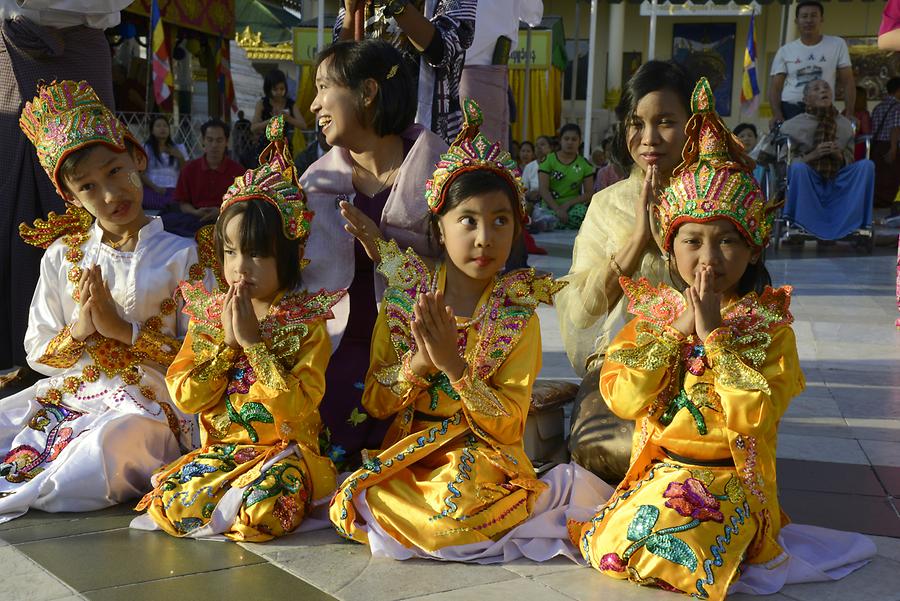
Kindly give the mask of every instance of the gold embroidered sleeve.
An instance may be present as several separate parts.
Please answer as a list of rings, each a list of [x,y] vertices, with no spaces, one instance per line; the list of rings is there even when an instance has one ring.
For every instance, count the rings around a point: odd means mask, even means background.
[[[462,403],[470,411],[497,418],[510,416],[509,412],[503,405],[490,387],[483,380],[473,377],[468,368],[461,379],[451,384],[460,396]]]
[[[132,346],[132,351],[140,354],[152,361],[163,366],[169,366],[174,359],[181,345],[181,341],[176,338],[165,335],[160,332],[146,327],[142,327],[135,342]]]
[[[197,365],[191,373],[198,381],[205,382],[226,376],[234,361],[237,354],[236,350],[223,343],[218,346],[212,359]]]
[[[679,331],[669,326],[661,326],[648,321],[641,320],[636,326],[636,335],[634,347],[616,349],[609,354],[609,359],[630,368],[651,371],[670,365],[676,360],[679,354],[681,345],[686,341],[686,337]]]
[[[718,381],[724,385],[743,390],[759,390],[769,394],[770,389],[765,377],[758,371],[747,365],[742,359],[742,355],[748,356],[748,350],[744,341],[737,339],[730,328],[720,327],[709,334],[705,342],[705,349],[706,355]]]
[[[68,368],[75,364],[81,356],[85,348],[85,343],[74,339],[71,335],[69,326],[67,324],[49,343],[44,353],[37,361],[41,363],[56,368]]]
[[[285,378],[285,371],[274,354],[268,348],[264,342],[259,342],[244,349],[248,359],[255,372],[257,379],[269,388],[279,391],[284,392],[288,390],[287,384]]]
[[[375,370],[373,375],[378,383],[389,388],[391,392],[399,397],[404,398],[412,392],[426,389],[431,385],[428,381],[415,373],[412,369],[409,364],[412,354],[408,350],[403,356],[399,362],[393,363],[382,367]]]

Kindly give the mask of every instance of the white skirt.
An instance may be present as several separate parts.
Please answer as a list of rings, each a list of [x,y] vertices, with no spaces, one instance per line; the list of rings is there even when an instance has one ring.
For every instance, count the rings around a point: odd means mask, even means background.
[[[58,405],[41,404],[35,399],[51,388],[61,386],[63,380],[61,376],[41,380],[32,387],[0,401],[0,523],[11,520],[34,508],[50,512],[75,512],[98,510],[141,495],[149,489],[151,473],[181,455],[179,444],[168,421],[176,422],[182,442],[194,440],[195,428],[191,420],[172,407],[170,419],[159,404],[144,397],[137,386],[126,385],[117,378],[101,377],[97,382],[84,384],[75,394],[65,394]],[[153,390],[160,399],[168,399],[163,375],[146,369],[140,384]]]

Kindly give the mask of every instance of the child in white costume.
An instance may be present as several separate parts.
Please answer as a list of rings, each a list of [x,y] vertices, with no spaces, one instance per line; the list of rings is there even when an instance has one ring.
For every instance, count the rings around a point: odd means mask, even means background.
[[[26,105],[19,123],[36,148],[40,162],[70,206],[66,214],[20,229],[25,241],[47,249],[30,311],[25,344],[30,367],[48,376],[26,390],[0,401],[0,523],[18,517],[32,507],[48,511],[86,511],[102,508],[143,493],[152,472],[193,445],[196,426],[169,403],[164,377],[166,367],[177,351],[186,326],[172,294],[198,259],[194,242],[164,232],[160,221],[143,215],[140,170],[147,164],[144,152],[125,126],[101,103],[87,82],[66,81],[41,88],[38,97]]]

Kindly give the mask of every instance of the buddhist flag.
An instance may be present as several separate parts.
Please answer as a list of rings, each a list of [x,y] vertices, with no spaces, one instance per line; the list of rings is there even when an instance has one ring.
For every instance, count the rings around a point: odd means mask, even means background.
[[[755,115],[759,105],[760,95],[760,91],[757,78],[756,63],[757,59],[757,50],[755,34],[755,16],[751,14],[750,24],[744,56],[742,84],[741,89],[741,112],[745,115]]]
[[[159,9],[158,0],[152,0],[151,5],[150,37],[152,82],[156,104],[160,106],[171,96],[173,87],[173,79],[168,50],[165,40],[165,32]]]
[[[230,69],[230,49],[228,40],[221,37],[219,39],[219,47],[216,57],[215,71],[220,95],[223,116],[228,116],[229,111],[236,113],[238,109],[235,94],[232,76]]]

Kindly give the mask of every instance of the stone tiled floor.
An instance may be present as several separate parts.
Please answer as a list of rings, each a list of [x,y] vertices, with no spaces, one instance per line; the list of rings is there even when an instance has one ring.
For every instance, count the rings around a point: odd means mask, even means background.
[[[674,595],[617,582],[563,559],[539,564],[521,560],[502,566],[476,566],[420,561],[373,560],[364,546],[342,542],[330,529],[299,534],[269,543],[238,545],[223,542],[177,540],[161,533],[129,531],[130,508],[122,506],[88,514],[46,514],[35,511],[0,527],[0,599],[39,601],[55,599],[127,600],[238,599],[380,600],[409,599],[436,601],[507,598],[548,601],[579,599],[672,600]],[[839,583],[794,585],[768,598],[774,601],[822,601],[868,599],[875,601],[900,601],[900,516],[894,497],[900,494],[900,333],[893,327],[896,311],[893,284],[896,247],[888,234],[873,256],[860,255],[844,244],[819,248],[811,243],[770,256],[767,262],[776,284],[794,284],[795,330],[808,389],[795,400],[782,421],[778,458],[780,494],[784,507],[794,521],[872,534],[879,550],[876,560]],[[541,310],[544,356],[543,377],[575,378],[560,342],[554,310]],[[531,259],[534,266],[562,276],[569,268],[573,232],[556,232],[538,237],[551,254]],[[739,595],[729,599],[745,601],[752,598]]]

